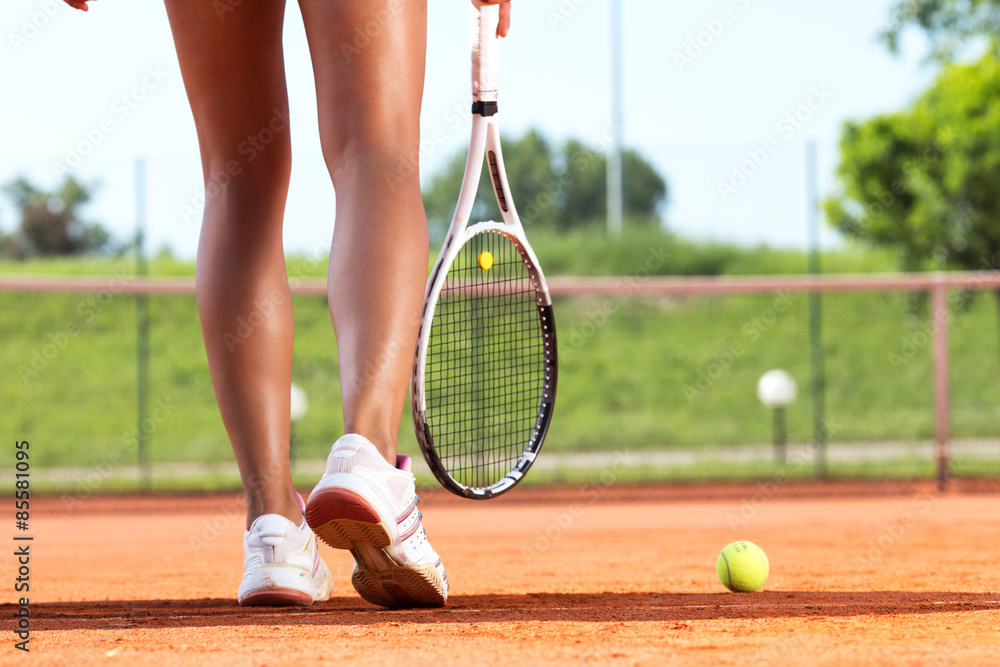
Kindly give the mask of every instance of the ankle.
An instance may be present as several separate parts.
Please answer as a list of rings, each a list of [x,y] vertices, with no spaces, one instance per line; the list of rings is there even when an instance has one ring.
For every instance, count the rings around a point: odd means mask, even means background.
[[[247,495],[246,499],[247,503],[246,530],[259,517],[266,514],[275,514],[283,516],[298,526],[302,524],[304,518],[298,496],[293,490],[290,494],[282,494],[278,496],[262,496],[261,494]]]
[[[396,467],[397,447],[397,443],[395,438],[390,436],[384,436],[380,437],[373,434],[369,435],[370,431],[360,430],[345,429],[345,434],[350,434],[359,435],[364,438],[373,445],[385,461],[395,468]]]

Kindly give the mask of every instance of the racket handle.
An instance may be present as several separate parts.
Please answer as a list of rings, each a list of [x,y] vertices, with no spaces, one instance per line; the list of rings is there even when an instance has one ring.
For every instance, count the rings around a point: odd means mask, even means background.
[[[498,58],[499,46],[497,31],[499,24],[499,5],[485,3],[480,0],[471,0],[472,80],[473,114],[488,116],[495,114],[497,109],[499,70]]]

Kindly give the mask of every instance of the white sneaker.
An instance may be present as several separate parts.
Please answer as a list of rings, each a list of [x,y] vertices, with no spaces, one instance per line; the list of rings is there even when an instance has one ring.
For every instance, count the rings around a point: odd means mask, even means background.
[[[274,606],[307,605],[329,599],[332,586],[332,579],[327,567],[319,554],[316,536],[304,520],[300,527],[280,514],[266,514],[257,518],[251,525],[244,538],[245,571],[238,592],[238,603],[242,606]]]
[[[446,604],[448,589],[447,576],[440,558],[428,542],[417,505],[418,498],[408,456],[398,456],[395,468],[386,462],[372,443],[360,435],[348,434],[339,439],[333,446],[324,475],[310,496],[305,513],[308,524],[323,541],[332,547],[350,550],[355,560],[352,585],[364,599],[374,604],[390,607],[441,606]]]

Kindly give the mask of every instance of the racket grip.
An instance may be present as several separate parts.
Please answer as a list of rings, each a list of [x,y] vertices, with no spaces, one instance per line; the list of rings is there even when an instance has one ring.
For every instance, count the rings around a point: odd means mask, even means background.
[[[498,55],[499,45],[497,34],[499,23],[499,5],[485,3],[480,0],[471,0],[471,6],[472,76],[473,113],[484,116],[496,114],[498,93],[499,73]]]

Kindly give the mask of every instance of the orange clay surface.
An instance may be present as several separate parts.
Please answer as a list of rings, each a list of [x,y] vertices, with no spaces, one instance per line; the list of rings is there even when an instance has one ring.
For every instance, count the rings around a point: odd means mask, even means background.
[[[387,611],[365,603],[350,589],[350,555],[321,547],[337,580],[333,599],[310,607],[243,609],[233,600],[242,570],[243,504],[239,497],[88,499],[68,505],[57,498],[36,500],[31,507],[30,657],[13,648],[14,509],[4,551],[1,664],[218,665],[398,664],[403,665],[651,665],[674,664],[749,665],[818,664],[953,665],[1000,664],[1000,494],[936,494],[930,486],[899,487],[890,495],[809,494],[808,486],[703,487],[695,501],[664,487],[633,493],[599,485],[556,490],[515,489],[505,498],[487,502],[464,501],[433,491],[421,502],[428,534],[447,566],[452,589],[447,609]],[[771,574],[762,592],[728,594],[714,576],[718,550],[737,538],[760,544],[770,557]]]

